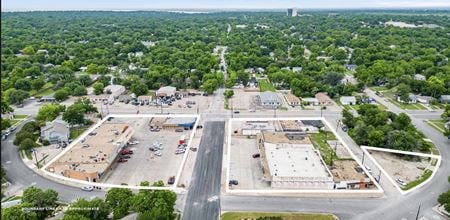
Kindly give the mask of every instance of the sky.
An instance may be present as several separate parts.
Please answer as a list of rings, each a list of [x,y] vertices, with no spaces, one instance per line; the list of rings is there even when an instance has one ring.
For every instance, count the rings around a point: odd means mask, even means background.
[[[450,8],[450,0],[197,0],[193,1],[185,0],[1,0],[2,6],[2,11],[55,10],[137,10],[160,9],[179,9],[183,8],[188,9],[266,9],[295,7],[301,10],[303,8],[309,9],[314,8],[327,9],[364,8],[443,8],[441,7]]]

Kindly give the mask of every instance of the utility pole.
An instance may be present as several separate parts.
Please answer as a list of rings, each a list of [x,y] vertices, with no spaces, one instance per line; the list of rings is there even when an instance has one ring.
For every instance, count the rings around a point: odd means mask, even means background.
[[[32,150],[34,154],[35,159],[37,168],[39,169],[39,166],[37,157],[36,150],[33,148]]]
[[[420,211],[421,207],[421,205],[420,203],[417,211],[417,214],[415,219],[418,220],[419,218]]]
[[[365,151],[363,151],[363,152],[362,162],[360,162],[364,165]]]

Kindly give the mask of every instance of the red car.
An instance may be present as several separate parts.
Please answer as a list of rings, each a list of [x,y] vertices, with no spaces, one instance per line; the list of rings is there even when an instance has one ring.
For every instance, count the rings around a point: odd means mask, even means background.
[[[120,163],[124,163],[128,161],[129,160],[121,158],[117,161]]]
[[[134,151],[130,150],[124,149],[126,150],[123,150],[119,153],[122,155],[133,154],[133,152]]]

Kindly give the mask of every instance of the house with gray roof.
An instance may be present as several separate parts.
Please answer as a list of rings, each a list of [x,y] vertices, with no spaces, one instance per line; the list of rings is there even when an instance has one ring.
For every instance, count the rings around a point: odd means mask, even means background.
[[[277,93],[268,91],[266,92],[262,92],[259,96],[261,105],[263,108],[274,109],[279,108],[281,105],[281,100]]]
[[[68,123],[60,119],[55,119],[55,120],[51,122],[47,122],[45,126],[41,128],[41,141],[48,140],[51,144],[66,142],[67,144],[70,136],[70,129]]]

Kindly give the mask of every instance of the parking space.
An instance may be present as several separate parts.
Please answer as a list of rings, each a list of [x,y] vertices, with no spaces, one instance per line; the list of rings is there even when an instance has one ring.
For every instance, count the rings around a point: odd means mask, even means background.
[[[234,91],[234,95],[229,101],[229,109],[234,108],[232,109],[240,110],[255,109],[255,97],[259,95],[261,93],[259,92],[254,92],[246,91],[242,89],[235,89]]]
[[[138,185],[143,181],[148,181],[151,183],[161,180],[167,185],[168,178],[176,175],[181,165],[184,153],[174,154],[178,149],[179,141],[181,136],[185,135],[187,144],[192,130],[185,130],[182,132],[175,132],[173,129],[167,130],[162,129],[157,132],[151,132],[148,125],[150,118],[129,119],[125,118],[116,118],[110,122],[117,122],[126,121],[136,130],[132,139],[139,143],[133,144],[129,144],[126,149],[133,151],[129,158],[126,158],[127,162],[118,163],[114,164],[104,182],[111,184],[120,184],[125,183],[129,185]],[[159,145],[161,149],[157,149]]]
[[[253,155],[259,152],[256,142],[256,138],[238,137],[234,136],[231,141],[231,150],[230,173],[230,180],[237,180],[239,184],[237,185],[233,185],[230,189],[267,189],[271,187],[268,182],[262,180],[263,174],[262,172],[263,170],[261,166],[259,158],[253,158]]]

